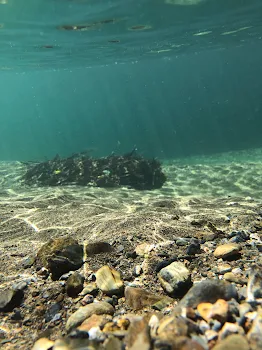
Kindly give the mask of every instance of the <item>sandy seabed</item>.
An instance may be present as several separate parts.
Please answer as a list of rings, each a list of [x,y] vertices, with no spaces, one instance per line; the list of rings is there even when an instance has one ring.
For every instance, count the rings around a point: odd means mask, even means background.
[[[13,281],[23,280],[27,273],[22,265],[22,260],[36,252],[48,239],[69,234],[80,242],[106,241],[111,244],[117,241],[121,244],[121,239],[125,240],[125,249],[133,250],[140,242],[159,243],[181,238],[200,238],[204,235],[210,233],[210,227],[214,227],[227,234],[235,230],[249,230],[262,212],[262,162],[256,161],[251,163],[234,161],[223,163],[200,164],[170,161],[166,161],[163,166],[168,179],[162,189],[150,191],[140,191],[124,188],[107,189],[75,186],[57,187],[26,187],[19,180],[26,168],[21,162],[0,162],[0,285],[5,286]]]

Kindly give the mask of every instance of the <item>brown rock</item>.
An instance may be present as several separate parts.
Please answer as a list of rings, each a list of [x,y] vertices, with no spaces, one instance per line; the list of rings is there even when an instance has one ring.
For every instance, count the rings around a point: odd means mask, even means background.
[[[128,333],[125,339],[125,342],[129,350],[150,350],[151,348],[150,330],[148,325],[146,321],[141,317],[138,317],[132,320],[128,330]]]
[[[68,280],[67,278],[66,287],[66,291],[69,297],[76,297],[83,289],[84,277],[77,272],[76,272],[69,276]]]
[[[215,319],[222,323],[226,322],[228,315],[229,310],[229,306],[227,302],[225,300],[221,299],[218,299],[215,304],[212,305],[212,308],[211,308],[209,317],[212,319]]]
[[[109,267],[110,266],[105,265],[96,272],[96,283],[99,289],[102,290],[105,294],[110,295],[120,295],[122,294],[124,289],[124,285],[119,272],[114,269]]]
[[[35,262],[39,268],[44,267],[50,271],[52,275],[52,279],[56,280],[64,274],[70,271],[73,271],[78,269],[82,266],[83,262],[83,246],[78,244],[76,240],[68,236],[66,237],[57,238],[55,239],[51,239],[41,247],[37,254]]]
[[[147,306],[151,306],[158,302],[165,300],[165,301],[169,303],[173,301],[171,298],[165,297],[151,293],[143,289],[139,288],[130,287],[126,287],[125,290],[125,296],[126,302],[128,306],[135,310],[139,310]]]
[[[210,317],[210,313],[213,305],[210,303],[201,303],[197,306],[197,310],[200,315],[204,320],[209,321]]]
[[[172,316],[165,316],[160,320],[159,325],[157,332],[159,337],[163,339],[167,339],[171,340],[175,337],[184,336],[186,336],[188,332],[188,327],[184,318],[180,317]]]
[[[234,243],[227,243],[217,247],[214,252],[214,256],[217,258],[227,259],[236,256],[238,256],[240,251],[240,247],[238,244]]]
[[[212,350],[250,350],[249,345],[245,337],[241,335],[237,334],[233,334],[235,335],[230,335],[226,338],[219,342],[214,346]]]
[[[105,350],[122,350],[122,344],[120,340],[115,337],[111,335],[109,335],[109,336],[105,341],[103,345],[104,345]]]
[[[100,315],[94,314],[91,316],[82,323],[77,329],[81,331],[88,332],[91,328],[96,327],[98,327],[102,329],[106,324],[108,322],[112,320],[112,316],[108,315]]]

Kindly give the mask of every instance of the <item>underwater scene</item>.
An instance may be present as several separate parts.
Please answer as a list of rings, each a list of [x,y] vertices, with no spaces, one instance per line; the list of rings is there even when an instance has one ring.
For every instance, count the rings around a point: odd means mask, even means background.
[[[0,309],[0,349],[41,350],[262,350],[262,92],[262,0],[0,0]]]

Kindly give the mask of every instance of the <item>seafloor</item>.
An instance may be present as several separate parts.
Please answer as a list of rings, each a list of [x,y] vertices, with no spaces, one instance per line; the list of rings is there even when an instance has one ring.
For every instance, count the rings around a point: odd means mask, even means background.
[[[64,187],[32,188],[21,185],[19,178],[25,170],[25,165],[18,162],[0,162],[0,302],[5,289],[21,281],[26,281],[27,285],[23,302],[12,311],[0,311],[0,347],[4,349],[31,349],[35,341],[42,334],[53,341],[66,334],[65,325],[69,316],[81,306],[81,298],[71,298],[62,290],[63,297],[60,302],[60,316],[53,324],[45,315],[50,305],[57,302],[57,293],[54,297],[51,291],[60,288],[61,281],[52,281],[49,277],[40,275],[34,266],[26,263],[30,257],[34,256],[43,244],[50,239],[69,235],[77,240],[80,244],[98,241],[108,242],[115,249],[113,254],[101,254],[88,258],[84,266],[79,270],[85,276],[85,285],[90,281],[91,275],[104,265],[108,265],[120,272],[125,285],[140,287],[159,295],[165,294],[159,282],[156,266],[169,259],[183,262],[190,272],[192,281],[196,283],[206,279],[224,280],[224,272],[219,273],[219,266],[226,262],[214,256],[214,251],[217,246],[227,243],[240,232],[245,232],[246,238],[238,240],[240,254],[225,263],[229,266],[227,271],[237,271],[236,281],[230,281],[238,290],[247,284],[249,269],[255,263],[258,267],[262,262],[261,252],[262,212],[262,160],[255,152],[255,157],[236,158],[233,154],[228,159],[202,158],[177,161],[166,161],[163,166],[168,180],[162,189],[150,191],[138,191],[125,188],[109,189],[70,186]],[[133,273],[137,266],[144,266],[146,258],[139,255],[135,258],[132,252],[142,243],[154,244],[152,262],[139,272]],[[194,254],[189,254],[188,246],[195,237],[200,244],[200,250]],[[117,306],[119,314],[125,314],[124,298]],[[209,348],[223,340],[217,328],[217,334]],[[156,348],[151,341],[149,347],[142,345],[141,349]],[[104,294],[99,295],[97,300],[104,300]],[[38,349],[59,349],[51,346]],[[78,348],[69,344],[65,349]],[[19,313],[20,317],[14,317],[14,312]],[[173,310],[167,309],[166,316]],[[206,349],[202,343],[199,349]],[[87,346],[80,348],[88,349],[93,348]],[[121,343],[124,336],[119,336]],[[179,300],[175,297],[174,304]]]

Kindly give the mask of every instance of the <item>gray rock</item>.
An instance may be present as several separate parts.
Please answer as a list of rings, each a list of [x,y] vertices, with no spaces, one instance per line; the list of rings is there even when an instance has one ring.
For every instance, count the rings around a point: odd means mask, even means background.
[[[158,277],[163,288],[169,295],[176,296],[181,296],[185,294],[189,289],[192,285],[191,276],[189,271],[182,262],[174,262],[159,271],[161,272],[158,273]]]
[[[22,289],[9,288],[0,291],[0,311],[8,312],[19,306],[20,306],[24,296],[24,293]]]
[[[77,272],[76,272],[69,276],[69,277],[66,283],[66,291],[69,297],[76,297],[83,289],[84,277]]]
[[[221,280],[214,280],[208,279],[194,285],[181,300],[178,305],[178,307],[195,307],[199,304],[203,302],[215,303],[219,299],[229,300],[232,298],[237,299],[237,292],[235,286]]]
[[[252,268],[250,269],[248,282],[247,287],[247,300],[248,302],[252,302],[256,300],[258,298],[262,298],[262,274],[261,267],[259,268],[256,266],[252,266]]]
[[[68,236],[54,239],[51,239],[41,247],[37,254],[35,263],[38,268],[45,267],[51,272],[53,280],[57,280],[64,274],[70,271],[73,271],[78,269],[82,266],[83,262],[83,246],[78,244],[76,240]]]
[[[113,306],[108,303],[104,302],[99,302],[95,303],[89,304],[83,307],[81,307],[74,313],[70,316],[66,324],[66,331],[69,332],[73,329],[80,325],[83,321],[94,314],[98,315],[105,314],[113,315],[114,314],[114,310]]]

